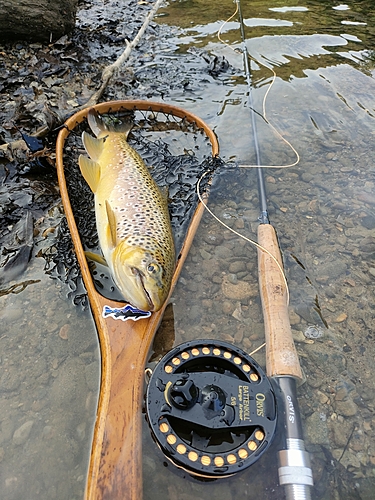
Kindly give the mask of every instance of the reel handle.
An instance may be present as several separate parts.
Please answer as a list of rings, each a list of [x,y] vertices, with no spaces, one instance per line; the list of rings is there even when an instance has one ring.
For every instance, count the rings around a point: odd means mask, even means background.
[[[302,373],[292,335],[288,311],[287,299],[288,295],[286,285],[280,270],[276,263],[268,253],[258,249],[258,264],[259,282],[265,327],[266,349],[266,368],[268,377],[289,376],[302,380]],[[277,260],[282,270],[282,260],[275,230],[271,224],[259,224],[258,229],[258,243],[272,254]]]

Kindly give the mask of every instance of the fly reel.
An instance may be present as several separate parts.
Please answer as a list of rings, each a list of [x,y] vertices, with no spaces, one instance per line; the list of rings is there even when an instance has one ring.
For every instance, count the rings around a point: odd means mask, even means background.
[[[240,349],[228,343],[214,340],[201,340],[187,342],[176,347],[164,356],[155,369],[149,381],[146,398],[147,417],[154,439],[167,457],[177,466],[196,476],[214,478],[229,476],[250,466],[263,454],[270,444],[276,428],[276,401],[273,389],[263,370],[250,356]]]

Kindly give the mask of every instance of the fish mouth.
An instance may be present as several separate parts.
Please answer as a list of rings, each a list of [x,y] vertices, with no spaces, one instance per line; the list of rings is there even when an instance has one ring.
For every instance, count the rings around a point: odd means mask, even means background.
[[[131,270],[136,279],[136,280],[141,286],[149,306],[149,310],[154,310],[154,304],[146,288],[145,289],[144,280],[145,276],[144,275],[138,268],[132,266]]]

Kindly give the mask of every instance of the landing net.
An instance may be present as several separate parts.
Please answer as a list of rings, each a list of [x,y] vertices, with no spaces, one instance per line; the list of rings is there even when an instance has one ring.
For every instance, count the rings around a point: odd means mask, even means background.
[[[197,182],[204,174],[204,182],[200,187],[200,193],[206,198],[212,174],[222,162],[218,157],[218,146],[216,138],[213,133],[201,119],[181,109],[163,104],[142,101],[121,101],[113,103],[104,103],[97,109],[105,121],[111,123],[131,121],[133,126],[128,138],[129,144],[140,154],[157,184],[168,195],[169,209],[177,256],[181,250],[189,225],[200,204],[196,191]],[[81,137],[83,131],[91,132],[85,119],[87,110],[83,117],[79,115],[74,127],[68,124],[69,129],[64,146],[64,170],[67,188],[73,214],[84,250],[99,252],[94,209],[94,196],[81,174],[78,164],[79,154],[85,154]],[[59,228],[59,236],[53,253],[49,256],[47,272],[53,277],[58,278],[69,286],[68,294],[76,305],[87,306],[87,295],[83,286],[80,269],[74,250],[66,218],[62,218]],[[90,262],[92,277],[96,288],[99,293],[114,300],[122,300],[105,266]]]

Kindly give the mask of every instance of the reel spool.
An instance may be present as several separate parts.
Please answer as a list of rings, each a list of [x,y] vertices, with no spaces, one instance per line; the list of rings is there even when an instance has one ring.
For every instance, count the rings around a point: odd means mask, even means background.
[[[164,453],[176,466],[185,470],[191,475],[208,478],[216,478],[229,476],[250,466],[260,457],[269,446],[275,433],[277,412],[275,395],[272,386],[260,366],[245,352],[229,343],[213,340],[201,340],[187,342],[176,347],[164,356],[155,369],[149,381],[146,398],[147,417],[154,439]]]

